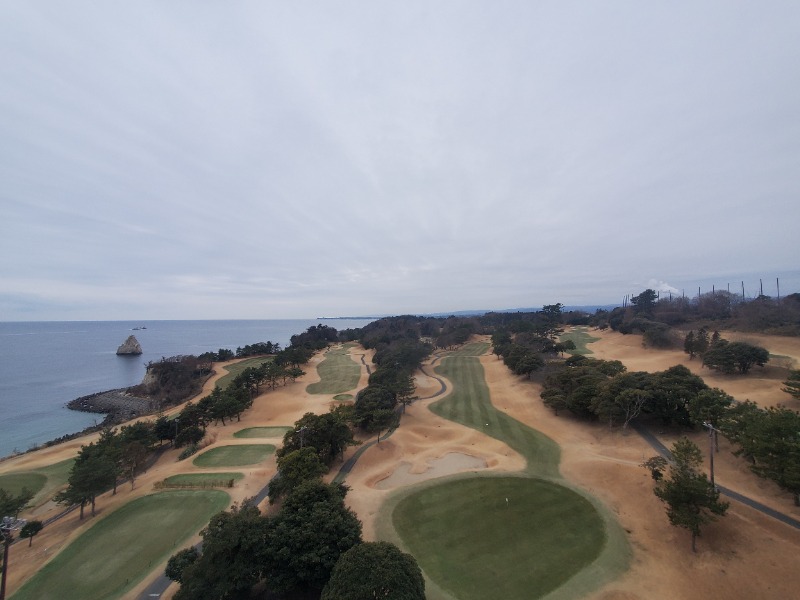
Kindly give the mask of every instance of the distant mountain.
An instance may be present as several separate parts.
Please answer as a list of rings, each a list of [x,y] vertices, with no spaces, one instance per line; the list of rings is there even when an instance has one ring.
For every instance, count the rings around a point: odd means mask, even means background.
[[[498,309],[480,309],[446,312],[424,313],[416,316],[431,317],[445,317],[454,316],[458,317],[471,316],[479,316],[490,312],[499,313],[532,312],[536,312],[542,310],[542,306],[537,307]],[[611,304],[609,305],[588,305],[578,306],[572,305],[563,307],[562,312],[578,311],[593,314],[597,309],[607,310],[611,310],[621,305],[618,304]],[[331,317],[317,317],[321,320],[350,319],[354,320],[363,319],[376,320],[382,318],[400,315],[395,315],[383,314],[385,315],[365,316]]]

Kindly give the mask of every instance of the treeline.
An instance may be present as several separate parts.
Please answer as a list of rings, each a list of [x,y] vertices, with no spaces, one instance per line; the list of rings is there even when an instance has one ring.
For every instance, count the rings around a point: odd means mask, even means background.
[[[731,328],[742,331],[757,331],[766,333],[788,335],[800,335],[800,294],[796,293],[777,299],[761,295],[751,300],[744,300],[740,296],[724,291],[713,291],[693,298],[662,296],[651,288],[638,295],[632,296],[626,306],[615,308],[611,311],[599,310],[589,318],[588,324],[600,328],[610,328],[624,334],[639,333],[644,335],[646,344],[655,347],[669,347],[679,344],[679,338],[672,333],[672,329],[692,324],[709,328],[713,322],[715,329]]]
[[[657,373],[628,372],[620,362],[572,356],[545,377],[541,394],[542,402],[556,412],[568,411],[577,417],[626,427],[636,419],[651,419],[664,426],[688,429],[710,427],[715,436],[720,431],[737,449],[734,453],[747,458],[754,473],[771,480],[794,495],[796,505],[800,503],[800,413],[784,407],[762,409],[750,401],[740,402],[720,389],[710,387],[681,364]]]

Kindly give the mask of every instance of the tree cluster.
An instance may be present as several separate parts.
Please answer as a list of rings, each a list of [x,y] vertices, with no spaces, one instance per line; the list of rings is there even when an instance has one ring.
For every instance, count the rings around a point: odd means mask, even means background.
[[[129,392],[135,395],[145,396],[156,400],[159,406],[164,407],[177,405],[200,391],[205,377],[209,371],[210,365],[204,363],[194,356],[177,356],[169,358],[162,358],[161,361],[148,363],[146,381],[136,386],[129,388]]]
[[[344,505],[347,487],[313,479],[300,484],[289,492],[277,514],[268,516],[246,503],[215,515],[201,534],[203,540],[202,551],[191,549],[183,550],[169,558],[166,575],[181,584],[175,600],[201,598],[215,600],[248,597],[253,586],[260,582],[271,594],[280,596],[297,595],[308,598],[353,598],[424,599],[424,582],[415,561],[389,544],[363,545],[361,537],[361,524],[353,512]]]
[[[154,422],[141,421],[128,425],[124,425],[119,429],[107,429],[102,432],[98,441],[82,446],[70,470],[67,488],[57,494],[55,500],[59,503],[69,505],[80,505],[80,520],[84,518],[84,508],[88,503],[91,507],[91,515],[94,516],[97,496],[111,489],[115,492],[120,480],[128,479],[133,487],[137,473],[144,469],[151,454],[154,450],[157,439]]]

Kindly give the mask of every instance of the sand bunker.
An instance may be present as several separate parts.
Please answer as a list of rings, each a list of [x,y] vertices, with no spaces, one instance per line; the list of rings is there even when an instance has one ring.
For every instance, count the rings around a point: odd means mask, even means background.
[[[375,483],[376,488],[383,490],[410,485],[423,481],[469,470],[485,469],[488,465],[484,459],[457,452],[449,452],[442,457],[427,461],[427,468],[421,472],[413,472],[412,463],[404,462],[393,471],[391,475]]]

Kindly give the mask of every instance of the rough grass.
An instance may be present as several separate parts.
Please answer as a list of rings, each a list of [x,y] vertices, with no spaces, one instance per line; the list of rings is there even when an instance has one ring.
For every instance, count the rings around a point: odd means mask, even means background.
[[[560,341],[564,342],[568,340],[572,340],[576,347],[574,350],[567,351],[569,354],[576,355],[582,355],[593,354],[593,351],[588,348],[587,345],[600,339],[589,335],[586,327],[576,327],[573,331],[567,332],[560,336]]]
[[[520,599],[539,598],[563,584],[573,575],[589,564],[599,555],[605,540],[604,525],[590,501],[569,489],[547,480],[513,477],[474,477],[447,482],[424,489],[403,499],[393,513],[393,523],[415,557],[430,577],[460,600],[482,600],[487,598]]]
[[[262,427],[253,427],[240,430],[234,433],[234,437],[239,438],[283,438],[286,432],[293,428],[286,426],[264,426]]]
[[[354,389],[358,384],[361,373],[361,368],[359,364],[352,360],[346,349],[331,349],[326,353],[325,358],[317,367],[321,380],[307,386],[306,391],[310,394],[339,394]]]
[[[235,445],[216,447],[211,449],[196,457],[193,461],[194,465],[200,467],[217,467],[242,466],[256,464],[262,461],[272,454],[276,449],[274,445],[268,444],[247,444],[243,445]]]
[[[14,600],[102,600],[121,597],[147,575],[153,568],[182,547],[185,541],[207,523],[212,515],[226,508],[230,499],[227,493],[218,490],[196,491],[181,490],[158,493],[134,500],[100,520],[48,563],[13,596]]]
[[[246,369],[251,367],[256,368],[267,362],[271,362],[273,357],[265,357],[261,356],[241,361],[225,367],[223,369],[228,372],[217,381],[216,386],[217,386],[224,390],[234,379]]]
[[[244,474],[237,472],[216,472],[212,473],[184,473],[171,476],[165,479],[164,482],[167,486],[186,486],[211,487],[215,486],[220,487],[224,487],[229,480],[237,481],[244,478]]]

